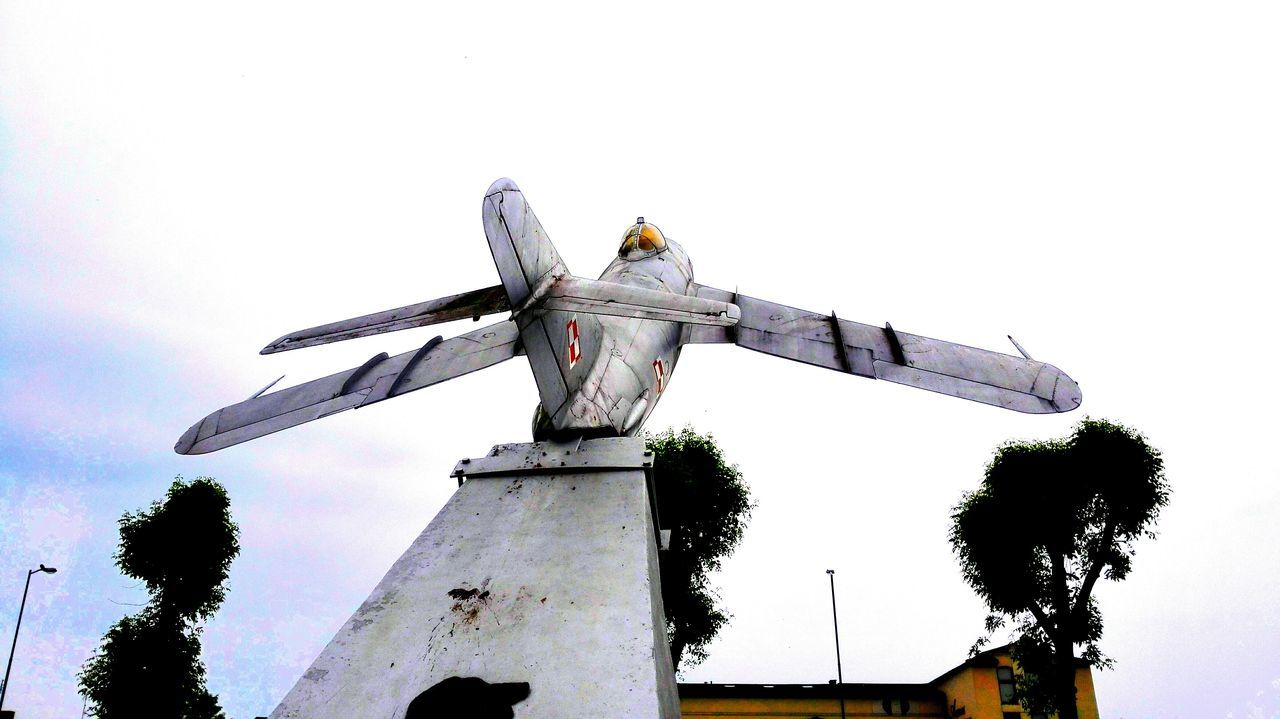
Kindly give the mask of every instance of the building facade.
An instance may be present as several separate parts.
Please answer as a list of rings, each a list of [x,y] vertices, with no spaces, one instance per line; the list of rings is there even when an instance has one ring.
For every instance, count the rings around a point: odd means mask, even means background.
[[[682,714],[685,719],[746,719],[792,717],[800,719],[838,719],[842,717],[913,717],[921,719],[1041,719],[1025,713],[1013,698],[1014,664],[1005,646],[980,653],[925,684],[869,684],[865,683],[825,684],[679,684]],[[1076,670],[1077,702],[1080,719],[1099,719],[1091,671],[1086,665]]]

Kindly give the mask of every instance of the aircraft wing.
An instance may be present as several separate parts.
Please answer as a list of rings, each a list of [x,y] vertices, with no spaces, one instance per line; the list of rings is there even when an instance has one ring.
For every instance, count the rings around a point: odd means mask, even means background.
[[[218,410],[194,425],[178,440],[174,450],[180,454],[201,454],[224,448],[349,409],[361,407],[466,374],[504,361],[522,353],[517,325],[509,319],[447,340],[437,336],[417,350],[390,357],[385,353],[375,356],[359,367],[250,399]]]
[[[887,324],[882,328],[823,315],[700,285],[697,296],[738,305],[741,315],[736,327],[692,326],[689,343],[732,343],[757,351],[873,379],[880,379],[1027,413],[1050,413],[1071,411],[1081,404],[1082,394],[1078,384],[1058,368],[1042,362],[897,331]]]
[[[328,343],[466,318],[474,318],[511,309],[502,285],[481,289],[327,324],[290,333],[275,340],[260,351],[263,355]]]

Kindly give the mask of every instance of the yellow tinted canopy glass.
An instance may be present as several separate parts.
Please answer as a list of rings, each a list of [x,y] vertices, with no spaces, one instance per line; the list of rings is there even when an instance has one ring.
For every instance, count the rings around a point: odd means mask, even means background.
[[[660,230],[654,225],[645,222],[643,217],[639,217],[634,225],[629,228],[624,236],[619,252],[621,256],[637,254],[641,256],[649,256],[665,250],[667,246],[665,238]]]

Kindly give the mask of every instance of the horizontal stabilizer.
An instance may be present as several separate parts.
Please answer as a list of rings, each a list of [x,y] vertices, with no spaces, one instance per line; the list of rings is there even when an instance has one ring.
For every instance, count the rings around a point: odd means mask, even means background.
[[[569,311],[723,327],[732,326],[737,323],[740,313],[739,308],[732,303],[619,284],[564,275],[553,284],[541,304],[535,306],[543,309]]]
[[[274,341],[261,350],[259,354],[268,354],[378,334],[468,318],[475,318],[508,310],[510,307],[502,285],[491,287],[340,321],[290,333]]]
[[[1049,413],[1073,411],[1082,403],[1081,387],[1064,372],[1050,364],[898,331],[890,326],[877,327],[781,305],[705,286],[698,286],[698,297],[737,303],[743,315],[732,332],[708,328],[696,333],[691,341],[703,343],[726,342],[776,356],[873,379],[880,379],[1026,413]]]
[[[299,385],[249,399],[214,412],[190,428],[177,442],[174,450],[180,454],[201,454],[221,449],[342,411],[367,405],[457,377],[501,362],[520,354],[519,332],[514,321],[503,321],[448,340],[437,337],[416,350],[389,357],[385,353],[375,356],[361,366]]]

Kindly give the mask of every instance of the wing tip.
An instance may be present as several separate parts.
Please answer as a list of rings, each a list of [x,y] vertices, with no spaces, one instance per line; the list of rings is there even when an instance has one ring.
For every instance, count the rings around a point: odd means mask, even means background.
[[[292,335],[284,335],[270,342],[259,351],[259,355],[265,355],[272,354],[286,350],[291,349],[288,345],[292,340]]]
[[[1079,408],[1082,403],[1082,392],[1078,384],[1073,380],[1065,375],[1062,376],[1066,383],[1060,381],[1053,400],[1055,407],[1059,413],[1069,412]]]
[[[178,440],[174,446],[175,453],[182,455],[201,454],[202,452],[196,451],[192,451],[197,442],[197,438],[200,430],[207,418],[205,418],[190,427]]]
[[[1082,403],[1082,390],[1077,382],[1056,366],[1046,364],[1046,368],[1052,368],[1058,375],[1050,402],[1055,412],[1060,413],[1070,412],[1080,407]]]

